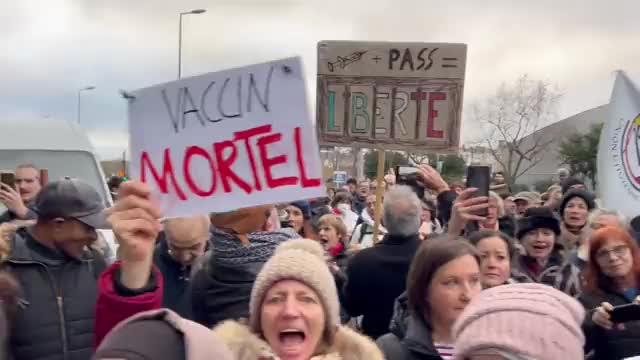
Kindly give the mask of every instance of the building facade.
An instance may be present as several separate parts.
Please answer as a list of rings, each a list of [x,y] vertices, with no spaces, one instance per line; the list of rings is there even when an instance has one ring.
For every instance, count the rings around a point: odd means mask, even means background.
[[[539,136],[545,144],[549,140],[551,142],[545,148],[539,156],[540,161],[529,169],[521,176],[517,179],[516,183],[525,185],[532,186],[537,182],[554,178],[558,169],[563,166],[559,157],[559,145],[565,137],[575,132],[586,133],[593,124],[604,123],[607,117],[608,105],[603,105],[585,111],[559,121],[547,126],[524,138],[522,145],[525,149],[533,144]],[[523,159],[521,169],[527,168],[531,166],[532,162]]]

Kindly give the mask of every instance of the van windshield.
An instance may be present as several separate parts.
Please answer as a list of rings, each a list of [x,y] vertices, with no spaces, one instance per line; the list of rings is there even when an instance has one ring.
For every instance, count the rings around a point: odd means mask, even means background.
[[[13,172],[16,166],[20,164],[32,164],[39,168],[48,170],[49,181],[60,179],[66,176],[80,179],[91,185],[97,190],[108,205],[107,195],[104,186],[105,181],[102,177],[97,165],[94,157],[92,153],[81,151],[61,151],[39,150],[10,150],[0,149],[0,170]],[[0,213],[6,210],[2,203],[0,203]]]

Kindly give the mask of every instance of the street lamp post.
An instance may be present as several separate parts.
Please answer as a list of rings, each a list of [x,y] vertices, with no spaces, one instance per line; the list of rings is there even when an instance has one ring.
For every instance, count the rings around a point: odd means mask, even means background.
[[[181,77],[181,60],[182,40],[182,24],[183,20],[182,19],[183,15],[194,14],[201,14],[207,11],[204,9],[195,9],[187,12],[181,12],[179,18],[179,36],[178,57],[178,79],[182,78]]]
[[[90,91],[95,89],[95,86],[86,86],[86,87],[79,89],[77,95],[77,123],[80,124],[81,114],[81,93],[84,91]]]

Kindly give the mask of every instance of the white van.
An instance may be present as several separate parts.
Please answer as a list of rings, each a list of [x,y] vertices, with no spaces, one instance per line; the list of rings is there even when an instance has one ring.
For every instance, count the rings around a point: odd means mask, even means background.
[[[65,121],[43,120],[26,121],[2,120],[0,124],[0,170],[13,170],[18,165],[24,163],[30,163],[40,168],[48,170],[49,181],[69,177],[78,178],[92,185],[100,194],[104,200],[105,206],[109,207],[113,204],[99,160],[85,132],[79,126]],[[115,244],[112,231],[101,230],[100,234],[110,246],[115,255]],[[0,202],[0,212],[5,212],[4,206]]]

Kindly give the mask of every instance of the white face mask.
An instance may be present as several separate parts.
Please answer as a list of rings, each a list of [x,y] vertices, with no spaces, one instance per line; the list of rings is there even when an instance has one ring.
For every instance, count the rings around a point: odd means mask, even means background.
[[[337,205],[338,210],[340,210],[342,212],[346,212],[351,211],[351,206],[348,204],[342,203]]]

